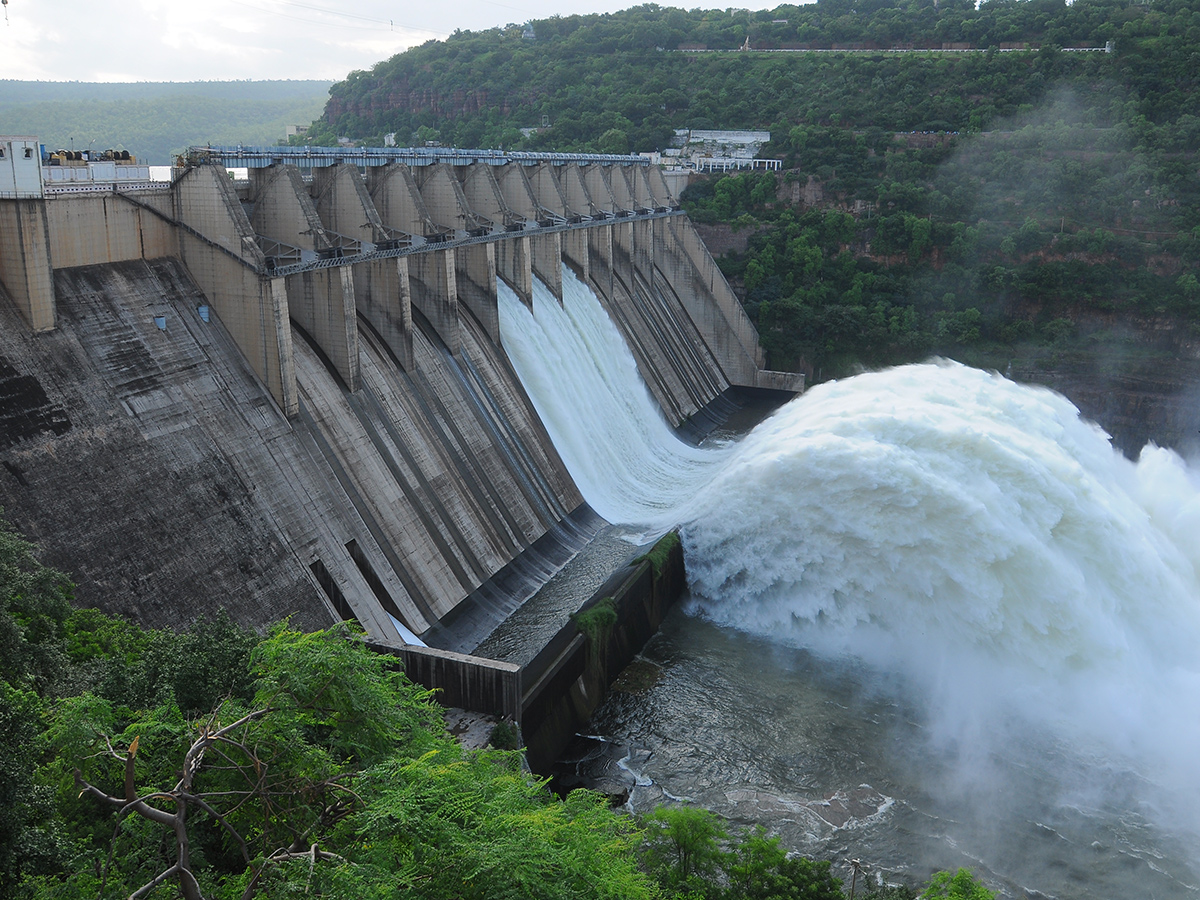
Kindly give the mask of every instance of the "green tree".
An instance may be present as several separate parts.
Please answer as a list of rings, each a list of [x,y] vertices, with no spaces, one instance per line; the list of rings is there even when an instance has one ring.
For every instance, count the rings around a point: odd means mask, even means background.
[[[946,872],[940,872],[934,875],[923,892],[919,895],[922,900],[994,900],[996,893],[989,890],[966,868],[960,868],[953,874]]]
[[[44,692],[58,689],[65,674],[66,662],[60,641],[62,625],[70,612],[71,584],[64,574],[44,565],[36,558],[34,546],[0,519],[0,677],[11,684],[27,685]]]
[[[829,861],[815,861],[801,856],[789,857],[780,845],[780,839],[767,837],[761,827],[744,836],[728,854],[723,867],[728,879],[728,886],[724,894],[725,900],[843,900],[840,880],[832,875]]]
[[[604,132],[597,140],[597,150],[602,153],[615,154],[629,154],[629,138],[625,131],[617,128],[613,128]]]
[[[339,896],[587,898],[653,897],[653,884],[637,870],[633,849],[642,837],[631,819],[609,809],[601,796],[582,791],[560,802],[522,768],[519,752],[468,753],[449,734],[429,692],[410,683],[391,658],[373,653],[342,628],[306,635],[280,627],[256,647],[249,662],[257,687],[249,702],[230,696],[200,718],[185,717],[173,697],[140,713],[86,693],[56,706],[46,738],[58,755],[43,769],[43,780],[58,785],[62,814],[76,818],[77,859],[66,876],[25,876],[26,896],[78,896],[102,883],[130,895],[170,881],[185,898],[274,896],[313,890]],[[84,804],[110,813],[90,820]]]
[[[302,851],[320,859],[330,829],[357,808],[357,796],[350,785],[354,775],[423,735],[438,715],[426,692],[410,685],[399,673],[385,671],[385,663],[336,630],[306,636],[280,628],[257,648],[251,662],[258,686],[251,704],[230,697],[197,721],[184,718],[173,698],[153,709],[134,715],[88,693],[61,703],[49,734],[59,752],[59,783],[63,785],[66,766],[74,760],[73,786],[116,812],[118,828],[113,845],[152,834],[156,826],[165,835],[162,853],[114,852],[111,877],[131,889],[169,879],[177,881],[184,896],[193,900],[210,891],[221,872],[204,863],[236,853],[251,876],[248,890],[266,869]]]
[[[446,742],[413,760],[395,756],[366,774],[360,786],[373,797],[362,814],[347,824],[362,852],[355,857],[383,884],[394,880],[406,887],[408,896],[435,899],[450,897],[502,900],[590,898],[651,898],[655,893],[652,883],[637,870],[632,852],[641,836],[632,819],[610,810],[603,796],[576,790],[563,801],[552,800],[544,785],[521,770],[518,755],[496,752],[469,756],[454,742]]]
[[[22,897],[19,886],[24,870],[46,865],[54,856],[54,836],[43,827],[52,814],[52,798],[34,779],[38,755],[38,736],[42,704],[35,692],[14,687],[0,680],[0,898]]]
[[[722,862],[722,843],[727,837],[726,829],[717,816],[708,810],[685,806],[670,807],[660,806],[645,818],[646,835],[643,850],[643,861],[650,873],[673,895],[697,894],[701,896],[716,896],[714,877]]]

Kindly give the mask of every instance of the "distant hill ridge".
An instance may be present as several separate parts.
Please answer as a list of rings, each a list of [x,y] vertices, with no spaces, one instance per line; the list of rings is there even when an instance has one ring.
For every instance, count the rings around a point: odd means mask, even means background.
[[[321,113],[331,83],[327,81],[134,82],[130,83],[0,81],[0,132],[37,135],[48,147],[103,148],[126,149],[149,164],[167,164],[186,146],[210,142],[272,144],[284,138],[286,125],[307,123]]]

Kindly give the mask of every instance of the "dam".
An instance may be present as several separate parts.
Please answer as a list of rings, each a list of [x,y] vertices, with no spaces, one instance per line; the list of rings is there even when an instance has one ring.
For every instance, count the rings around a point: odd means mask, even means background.
[[[657,169],[639,157],[504,153],[440,148],[194,148],[166,184],[101,173],[74,180],[44,178],[36,138],[5,137],[0,162],[0,504],[10,522],[42,546],[45,561],[70,573],[81,602],[161,628],[225,609],[242,624],[259,627],[284,618],[303,629],[356,620],[378,646],[465,659],[485,636],[562,567],[605,523],[584,501],[517,377],[501,343],[498,293],[507,290],[531,307],[535,285],[562,301],[564,274],[589,286],[617,325],[666,421],[684,434],[703,434],[737,391],[798,392],[802,376],[766,370],[757,333]],[[248,180],[232,181],[226,167],[246,167]]]

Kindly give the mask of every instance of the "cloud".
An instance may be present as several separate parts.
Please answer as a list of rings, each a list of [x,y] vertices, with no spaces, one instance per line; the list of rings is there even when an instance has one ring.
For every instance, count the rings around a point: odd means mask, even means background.
[[[24,80],[163,81],[267,79],[337,79],[433,38],[444,38],[457,29],[478,30],[555,15],[615,11],[632,5],[630,0],[509,0],[464,0],[457,4],[398,4],[375,0],[348,3],[343,0],[207,0],[202,5],[149,0],[124,5],[102,4],[89,0],[9,0],[9,26],[0,26],[0,78]],[[725,0],[689,0],[688,6],[725,7]],[[753,0],[751,8],[771,8],[776,4]]]

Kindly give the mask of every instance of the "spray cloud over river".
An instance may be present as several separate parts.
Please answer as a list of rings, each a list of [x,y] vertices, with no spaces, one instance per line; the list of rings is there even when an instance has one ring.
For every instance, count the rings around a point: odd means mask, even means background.
[[[1200,738],[1200,488],[1196,474],[1172,451],[1148,446],[1135,464],[1113,450],[1104,434],[1061,396],[948,362],[907,366],[818,386],[784,407],[736,445],[696,450],[676,441],[639,378],[631,356],[592,293],[565,271],[565,310],[538,285],[533,316],[510,293],[501,300],[504,345],[584,496],[607,519],[657,530],[681,523],[694,611],[718,624],[843,667],[852,660],[863,691],[896,697],[919,717],[924,750],[946,761],[932,793],[1010,792],[1013,768],[1042,767],[1027,787],[1041,804],[1075,806],[1121,820],[1121,803],[1195,850],[1200,829],[1200,768],[1194,761]],[[1194,877],[1165,851],[1146,854],[1175,896],[1196,896]],[[987,858],[995,874],[1030,884],[1017,865]],[[1106,819],[1095,844],[1135,840]],[[798,787],[771,781],[776,797]],[[1107,895],[1099,882],[1080,895]]]

